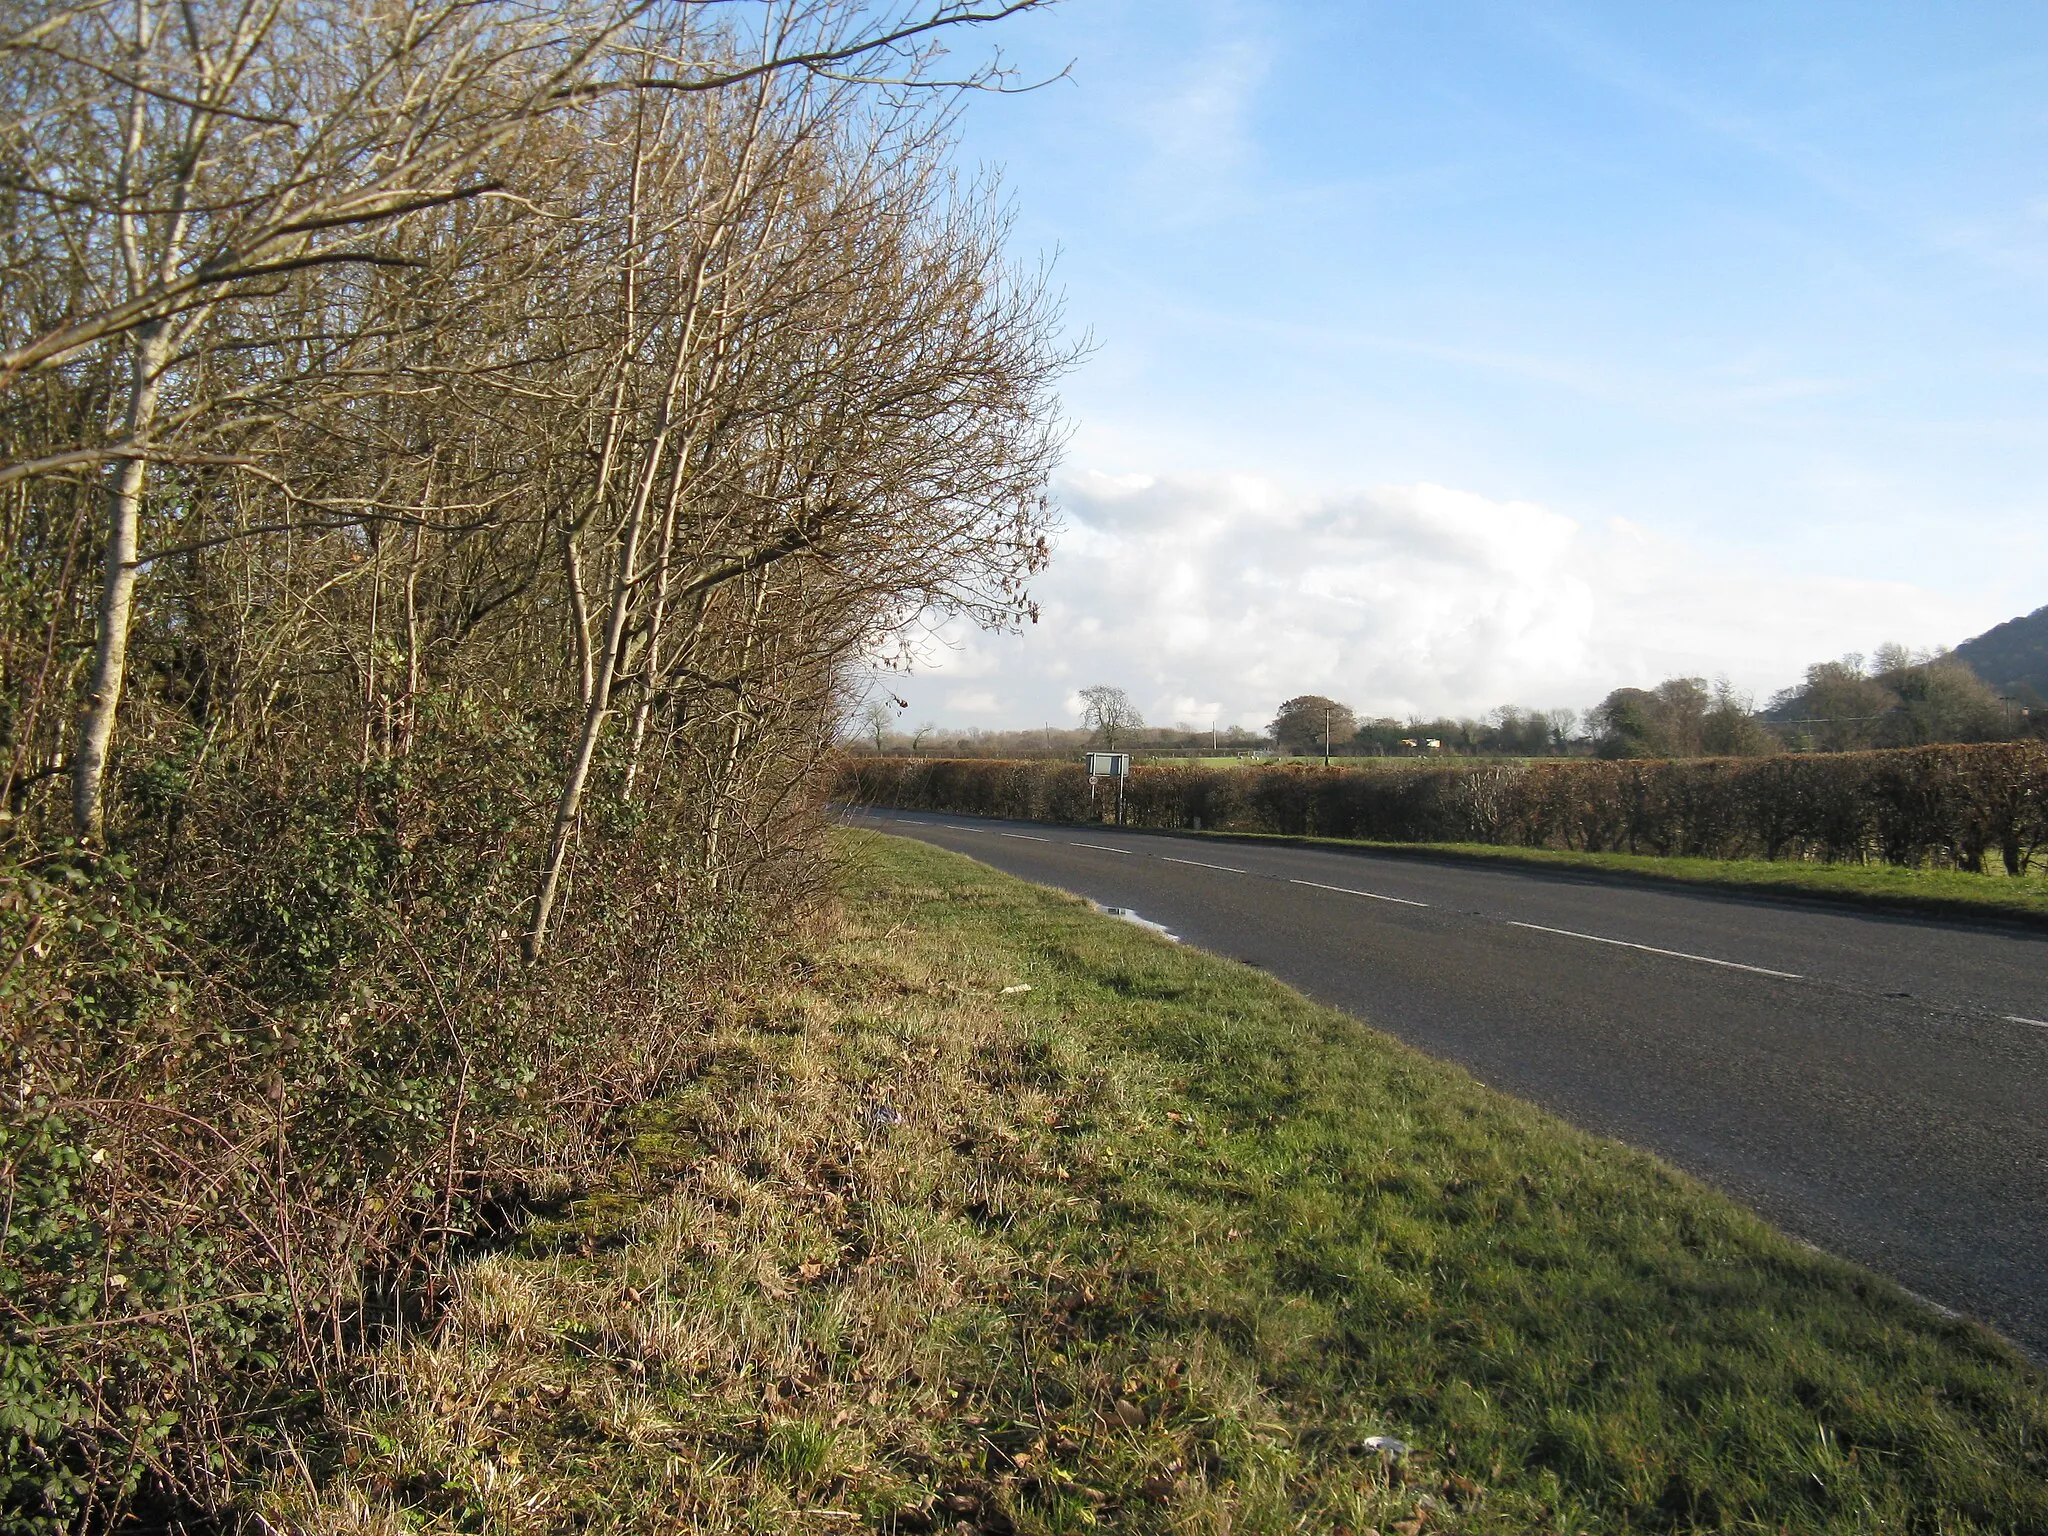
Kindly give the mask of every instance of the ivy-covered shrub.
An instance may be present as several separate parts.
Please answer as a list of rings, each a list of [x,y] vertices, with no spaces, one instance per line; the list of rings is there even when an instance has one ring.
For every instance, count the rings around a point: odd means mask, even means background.
[[[552,766],[542,754],[508,749],[508,731],[452,716],[402,764],[318,779],[149,773],[152,818],[130,825],[119,854],[60,847],[0,864],[0,1424],[0,1533],[102,1528],[136,1501],[219,1507],[265,1455],[321,1455],[317,1387],[355,1345],[404,1316],[430,1318],[437,1266],[505,1192],[570,1176],[606,1152],[617,1112],[646,1097],[758,933],[763,909],[745,893],[693,886],[688,829],[599,801],[590,810],[585,878],[605,882],[538,965],[518,945],[534,864],[531,808]],[[785,912],[810,878],[800,838],[760,866]]]

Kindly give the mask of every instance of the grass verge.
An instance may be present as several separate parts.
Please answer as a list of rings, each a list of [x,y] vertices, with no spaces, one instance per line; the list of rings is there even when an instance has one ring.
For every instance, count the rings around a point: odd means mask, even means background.
[[[309,1459],[265,1494],[273,1525],[334,1531],[810,1531],[1492,1533],[1536,1531],[2009,1532],[2048,1530],[2048,1393],[2038,1372],[1984,1329],[1939,1318],[1869,1273],[1809,1252],[1656,1160],[1572,1130],[1235,963],[1183,949],[962,858],[912,842],[843,830],[844,920],[787,965],[782,982],[708,1020],[685,1087],[645,1117],[618,1179],[459,1270],[438,1328],[375,1355],[341,1414],[334,1457]]]
[[[1174,835],[1361,851],[1407,857],[1566,870],[1622,877],[1633,880],[1747,892],[1925,914],[2020,921],[2031,926],[2048,924],[2048,875],[2031,872],[2023,876],[1881,865],[1829,864],[1798,861],[1734,860],[1587,852],[1467,843],[1416,843],[1207,831]]]

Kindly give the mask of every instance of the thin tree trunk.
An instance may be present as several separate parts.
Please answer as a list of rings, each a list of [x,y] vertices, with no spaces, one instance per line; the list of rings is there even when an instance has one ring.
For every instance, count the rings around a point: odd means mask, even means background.
[[[384,540],[373,524],[372,589],[363,679],[363,712],[360,751],[360,766],[366,770],[371,762],[375,718],[378,712],[376,659],[382,590]]]
[[[677,399],[689,358],[688,332],[678,338],[664,395],[647,450],[647,455],[620,534],[609,616],[577,751],[564,785],[551,836],[549,851],[525,947],[530,962],[543,951],[570,840],[573,836],[589,774],[610,708],[611,696],[623,657],[628,619],[639,580],[639,547],[652,495],[666,451]]]
[[[580,805],[605,721],[610,712],[610,698],[633,595],[640,537],[647,497],[636,496],[620,541],[604,647],[600,654],[577,751],[565,782],[552,831],[548,856],[525,946],[528,960],[537,959],[544,948],[568,848],[580,811]],[[650,453],[659,454],[661,442],[659,433]]]
[[[695,406],[700,402],[692,400],[690,429],[678,451],[667,496],[653,603],[645,646],[643,684],[632,723],[623,792],[629,801],[636,790],[648,721],[661,681],[661,662],[673,570],[673,554],[681,507],[690,479],[690,466],[700,444]],[[757,90],[752,106],[746,140],[735,173],[721,195],[718,215],[705,247],[695,256],[682,312],[686,343],[693,344],[699,332],[713,267],[723,268],[735,218],[750,181],[760,141],[766,94]],[[709,397],[721,388],[727,373],[729,329],[735,318],[730,311],[730,271],[721,271],[720,287],[725,291],[717,307],[718,329],[705,345],[713,353],[712,369],[697,394]]]
[[[642,687],[635,709],[623,792],[630,801],[638,779],[641,753],[648,721],[661,676],[661,658],[667,607],[672,578],[673,551],[691,446],[687,441],[678,453],[668,495],[655,573],[655,590],[646,639]]]
[[[123,459],[115,473],[108,495],[108,530],[94,668],[72,763],[74,825],[81,839],[97,843],[103,835],[103,783],[125,679],[134,590],[137,581],[141,510],[147,479],[147,460],[138,455]],[[140,331],[133,352],[133,367],[125,434],[130,444],[138,444],[153,426],[168,338],[164,322],[155,322]]]
[[[640,541],[691,363],[699,344],[699,310],[708,263],[731,231],[731,218],[751,167],[766,95],[758,89],[748,140],[737,171],[721,200],[720,217],[705,247],[693,259],[686,301],[655,428],[620,542],[613,597],[604,643],[585,708],[584,726],[557,811],[546,863],[524,949],[529,961],[536,960],[544,949],[570,841],[573,837],[588,776],[611,706],[611,697],[624,656],[628,615],[639,580],[636,570]],[[641,150],[636,140],[633,194],[635,210],[628,281],[637,273],[637,210],[641,187]],[[672,521],[687,465],[687,442],[677,466],[666,512]],[[632,325],[633,311],[629,286],[628,325]],[[600,476],[608,474],[611,441],[607,439],[607,467]]]
[[[396,751],[402,757],[410,754],[416,730],[418,701],[421,690],[420,626],[417,595],[417,585],[422,566],[422,529],[415,527],[412,533],[411,558],[405,585],[406,609],[406,684]]]
[[[571,618],[572,637],[578,666],[579,703],[587,709],[593,695],[595,683],[595,659],[590,627],[589,608],[583,578],[580,556],[576,546],[577,529],[572,525],[564,528],[561,540]]]
[[[737,771],[740,752],[745,740],[747,720],[746,675],[750,666],[768,591],[768,577],[765,571],[759,575],[743,641],[735,691],[733,727],[713,798],[713,810],[705,841],[706,882],[713,891],[719,888],[721,875],[719,851],[731,785]]]

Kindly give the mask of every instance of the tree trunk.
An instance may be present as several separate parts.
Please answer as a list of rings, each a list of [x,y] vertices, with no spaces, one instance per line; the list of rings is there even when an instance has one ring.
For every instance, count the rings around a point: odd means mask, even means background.
[[[147,460],[136,455],[120,461],[109,489],[107,538],[94,669],[72,764],[74,824],[82,841],[98,842],[103,834],[103,789],[105,773],[124,685],[134,590],[137,581],[141,508],[147,480]],[[130,444],[139,443],[153,426],[168,338],[166,325],[160,320],[140,330],[133,351],[133,366],[125,433]]]
[[[609,622],[577,749],[558,806],[545,867],[525,945],[528,961],[537,959],[544,948],[568,848],[580,811],[580,803],[610,707],[610,698],[632,598],[645,499],[638,497],[620,539]]]
[[[525,945],[528,961],[536,960],[544,948],[569,845],[580,814],[580,803],[611,706],[611,697],[625,649],[628,620],[639,578],[639,550],[649,504],[667,447],[676,403],[689,357],[687,335],[678,342],[657,421],[646,450],[646,459],[620,532],[609,615],[577,749],[558,806],[547,859]]]
[[[661,679],[661,659],[677,528],[692,444],[686,441],[677,455],[667,498],[665,516],[655,570],[655,589],[646,638],[642,685],[633,720],[623,791],[628,801],[633,797],[639,774],[641,753],[649,718]]]

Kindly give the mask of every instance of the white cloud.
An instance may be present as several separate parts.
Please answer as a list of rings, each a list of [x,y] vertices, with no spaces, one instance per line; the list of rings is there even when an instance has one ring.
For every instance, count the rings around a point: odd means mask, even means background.
[[[2006,615],[1904,584],[1788,575],[1677,544],[1622,519],[1591,529],[1552,509],[1429,484],[1386,486],[1340,495],[1295,494],[1253,477],[1085,476],[1063,485],[1067,529],[1038,591],[1042,622],[1019,637],[954,634],[910,687],[935,697],[967,676],[996,686],[946,694],[947,709],[1026,726],[1079,714],[1076,686],[1101,680],[1125,687],[1150,721],[1263,725],[1286,696],[1327,692],[1370,714],[1479,713],[1498,704],[1585,707],[1618,685],[1650,683],[1674,674],[1724,675],[1760,694],[1793,680],[1806,663],[1894,638],[1915,645],[1953,643]]]
[[[1219,165],[1235,166],[1248,154],[1249,129],[1247,121],[1258,90],[1270,72],[1270,47],[1248,30],[1224,33],[1207,41],[1162,88],[1141,101],[1138,111],[1140,129],[1162,157],[1179,166],[1200,167],[1213,174]]]
[[[1108,178],[1127,211],[1136,206],[1154,226],[1184,227],[1225,217],[1239,205],[1258,155],[1260,99],[1276,64],[1280,23],[1267,0],[1179,0],[1170,29],[1146,26],[1144,40],[1093,38],[1076,56],[1076,76],[1084,85],[1085,111],[1102,114],[1100,124],[1113,134],[1117,152],[1110,162],[1095,161],[1089,190],[1100,195]],[[1108,88],[1099,97],[1089,86]]]

